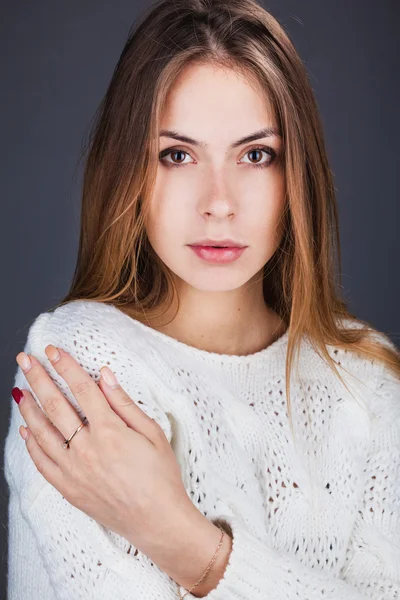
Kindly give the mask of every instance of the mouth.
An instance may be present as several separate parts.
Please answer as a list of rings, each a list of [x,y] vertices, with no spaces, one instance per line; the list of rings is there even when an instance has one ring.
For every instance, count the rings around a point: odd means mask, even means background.
[[[218,249],[225,248],[245,248],[246,246],[240,243],[233,240],[215,240],[205,239],[188,245],[194,247],[214,248]]]
[[[200,259],[209,263],[220,264],[227,264],[236,261],[242,254],[245,251],[246,247],[232,246],[224,246],[206,245],[202,244],[190,245],[189,246]]]

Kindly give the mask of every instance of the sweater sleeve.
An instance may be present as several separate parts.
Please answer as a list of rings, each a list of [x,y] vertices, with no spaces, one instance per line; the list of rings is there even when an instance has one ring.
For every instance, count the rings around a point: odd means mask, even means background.
[[[346,553],[345,561],[338,577],[318,571],[302,563],[293,555],[271,548],[247,531],[242,521],[230,511],[218,519],[225,529],[232,532],[233,546],[224,575],[213,590],[203,598],[207,600],[258,600],[293,600],[298,597],[304,600],[397,600],[400,596],[400,381],[386,370],[382,369],[373,403],[375,418],[371,422],[371,442],[365,468],[365,487]],[[191,593],[185,598],[196,598]]]
[[[35,597],[63,600],[77,599],[109,600],[114,597],[135,600],[146,598],[150,600],[176,598],[176,583],[123,537],[105,528],[66,500],[38,471],[28,452],[18,430],[24,421],[16,404],[10,395],[11,413],[8,434],[5,441],[4,471],[10,490],[9,519],[13,519],[10,529],[9,544],[9,600],[30,600]],[[44,352],[45,347],[50,343],[60,346],[77,359],[97,382],[100,377],[100,368],[108,362],[124,388],[146,413],[160,424],[169,441],[171,437],[169,420],[157,403],[151,391],[151,383],[139,358],[135,359],[131,353],[118,347],[118,340],[108,339],[108,346],[104,347],[101,339],[81,327],[79,342],[65,331],[65,335],[52,323],[52,314],[42,313],[30,328],[24,351],[35,356],[42,364],[66,397],[76,408],[80,408],[65,382],[55,371]],[[30,390],[40,405],[22,370],[18,367],[13,385]],[[93,348],[103,348],[101,357]],[[39,554],[40,558],[31,555],[29,549]],[[23,588],[18,582],[21,577],[25,580]],[[79,354],[79,347],[86,349],[84,354]],[[36,573],[41,564],[44,570]],[[91,352],[86,351],[92,342]],[[99,328],[97,336],[102,336]]]

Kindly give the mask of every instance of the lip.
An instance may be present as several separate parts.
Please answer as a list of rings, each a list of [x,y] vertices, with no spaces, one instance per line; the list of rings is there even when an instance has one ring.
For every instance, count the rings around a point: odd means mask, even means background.
[[[232,246],[216,248],[210,246],[191,245],[189,246],[199,258],[209,263],[220,265],[232,263],[238,259],[245,251],[246,247],[238,247]]]
[[[193,243],[188,246],[195,247],[205,247],[216,246],[225,247],[240,248],[244,248],[248,246],[246,246],[235,241],[231,239],[224,239],[218,240],[206,238]]]

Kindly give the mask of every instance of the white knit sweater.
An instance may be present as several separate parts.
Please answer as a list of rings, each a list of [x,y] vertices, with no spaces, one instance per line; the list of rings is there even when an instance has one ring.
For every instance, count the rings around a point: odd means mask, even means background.
[[[161,425],[177,456],[186,489],[196,507],[210,520],[221,519],[232,527],[233,547],[225,573],[215,589],[206,596],[206,600],[360,600],[364,599],[396,600],[400,599],[400,383],[382,365],[327,346],[352,391],[357,393],[358,403],[312,348],[306,337],[302,343],[298,376],[294,370],[290,396],[297,442],[293,440],[287,413],[284,372],[288,332],[264,350],[248,356],[221,355],[196,349],[135,321],[113,306],[89,301],[73,301],[51,313],[41,313],[30,327],[24,351],[37,357],[83,419],[84,414],[62,378],[54,370],[43,350],[50,343],[64,347],[98,382],[102,365],[108,364],[132,399]],[[5,445],[5,474],[10,490],[9,515],[9,600],[176,600],[178,584],[123,538],[98,523],[73,506],[38,472],[17,429],[24,422],[11,395],[11,419]],[[14,385],[31,389],[22,372],[18,367]],[[341,366],[360,379],[349,377]]]

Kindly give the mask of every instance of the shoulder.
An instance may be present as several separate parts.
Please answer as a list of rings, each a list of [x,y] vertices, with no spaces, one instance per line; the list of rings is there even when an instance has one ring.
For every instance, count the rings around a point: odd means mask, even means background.
[[[333,345],[327,345],[327,349],[330,355],[338,365],[344,364],[355,368],[361,372],[364,371],[373,378],[378,374],[382,367],[382,363],[376,358],[372,357],[370,358],[361,356],[350,348],[343,349]],[[376,329],[366,322],[353,318],[345,318],[337,322],[341,329],[350,330],[365,330],[369,337],[373,340],[378,342],[382,346],[393,349],[399,353],[398,349],[387,334]]]
[[[78,300],[64,304],[53,311],[39,314],[30,327],[27,336],[25,352],[34,355],[44,367],[53,380],[82,416],[81,409],[66,384],[52,366],[45,353],[45,348],[50,344],[60,347],[70,354],[91,376],[97,383],[100,379],[100,369],[107,365],[115,374],[120,384],[132,399],[140,403],[143,410],[161,425],[168,438],[171,436],[169,422],[161,407],[161,402],[154,389],[153,382],[154,378],[151,365],[145,358],[141,349],[146,343],[139,328],[135,327],[134,320],[112,305],[94,301]]]
[[[69,335],[80,334],[82,331],[94,333],[100,333],[100,329],[109,333],[113,331],[121,325],[121,320],[122,312],[117,309],[113,306],[105,303],[92,300],[73,300],[48,311],[40,313],[31,324],[28,335],[34,344],[38,338],[51,334],[56,335],[62,333],[64,336],[67,330]]]
[[[386,410],[388,415],[396,416],[399,404],[400,382],[392,373],[390,369],[377,358],[362,356],[349,348],[342,348],[334,344],[325,344],[326,350],[333,361],[341,379],[335,375],[326,359],[314,345],[308,339],[302,348],[300,363],[301,367],[300,372],[308,382],[317,381],[319,387],[328,386],[332,392],[340,397],[353,398],[366,410],[370,417]],[[387,335],[361,320],[354,318],[338,319],[338,325],[341,329],[354,330],[368,329],[368,335],[382,345],[398,351],[395,345]]]
[[[141,344],[145,343],[140,329],[135,327],[135,321],[113,305],[91,300],[74,300],[49,311],[39,314],[30,326],[27,336],[27,343],[34,353],[43,358],[47,358],[44,352],[45,347],[49,344],[58,345],[84,359],[90,356],[95,357],[99,355],[105,350],[112,353],[114,349],[118,345],[130,352],[140,351]]]
[[[353,352],[330,346],[329,351],[336,364],[346,370],[340,370],[340,374],[347,373],[352,381],[354,375],[357,379],[359,384],[358,389],[363,391],[363,398],[371,412],[372,422],[379,427],[396,420],[398,426],[400,415],[400,377],[395,375],[388,366],[376,358],[365,358]],[[341,326],[350,329],[369,329],[369,336],[383,346],[399,352],[399,350],[387,334],[374,328],[362,321],[355,319],[348,319],[342,321]]]

